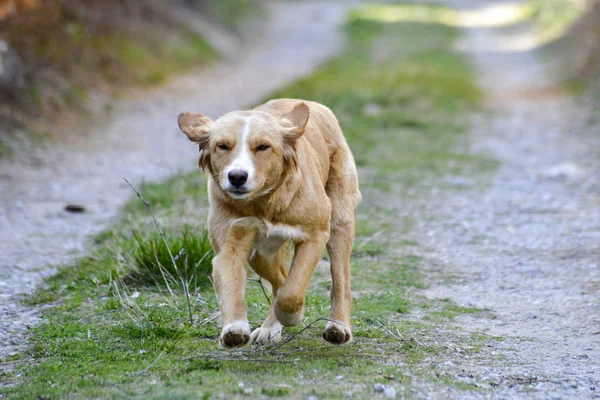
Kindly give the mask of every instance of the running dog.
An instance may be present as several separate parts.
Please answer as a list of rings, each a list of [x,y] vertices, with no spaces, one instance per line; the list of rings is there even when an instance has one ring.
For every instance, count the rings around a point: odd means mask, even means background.
[[[179,127],[189,139],[199,145],[199,167],[209,173],[208,189],[210,201],[208,224],[209,238],[215,253],[212,276],[219,301],[222,320],[221,345],[231,348],[243,346],[249,342],[260,344],[278,343],[281,339],[282,328],[299,324],[302,320],[306,292],[309,281],[326,247],[329,254],[332,280],[330,317],[322,337],[332,344],[346,344],[352,339],[350,319],[351,306],[350,259],[354,237],[354,210],[361,198],[355,163],[337,120],[330,109],[315,102],[277,98],[249,111],[233,111],[215,120],[198,113],[181,113],[178,118]],[[271,284],[273,293],[270,312],[263,324],[251,333],[244,296],[246,283],[246,260],[256,273]],[[294,245],[294,253],[289,272],[285,263],[290,242]]]

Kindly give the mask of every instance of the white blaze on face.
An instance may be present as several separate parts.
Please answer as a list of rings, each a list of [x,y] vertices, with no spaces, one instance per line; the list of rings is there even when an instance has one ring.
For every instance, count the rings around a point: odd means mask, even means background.
[[[238,140],[236,146],[236,153],[232,161],[224,170],[221,179],[222,187],[226,190],[230,190],[232,186],[229,181],[228,176],[229,172],[236,170],[245,171],[248,175],[247,183],[242,187],[249,192],[254,190],[255,169],[251,151],[248,141],[251,131],[251,127],[252,117],[244,118],[244,124],[242,128],[241,136]],[[237,198],[245,198],[249,196],[246,194],[236,194],[230,193],[230,196]]]

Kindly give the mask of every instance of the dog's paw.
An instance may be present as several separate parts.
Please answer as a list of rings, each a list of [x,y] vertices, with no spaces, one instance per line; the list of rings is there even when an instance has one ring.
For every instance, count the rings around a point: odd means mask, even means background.
[[[251,343],[261,345],[272,344],[276,344],[280,342],[282,337],[282,325],[277,323],[270,327],[261,327],[254,330],[251,335],[250,339]]]
[[[235,321],[223,327],[222,332],[220,338],[220,344],[225,347],[232,348],[240,347],[245,345],[249,342],[250,338],[250,326],[247,321]]]
[[[283,326],[288,327],[295,326],[299,324],[303,318],[304,309],[303,307],[298,311],[291,313],[286,312],[280,309],[276,303],[274,310],[277,319]]]
[[[338,322],[329,321],[326,326],[322,335],[325,340],[333,344],[344,344],[348,343],[352,340],[352,336],[351,332],[350,327]]]

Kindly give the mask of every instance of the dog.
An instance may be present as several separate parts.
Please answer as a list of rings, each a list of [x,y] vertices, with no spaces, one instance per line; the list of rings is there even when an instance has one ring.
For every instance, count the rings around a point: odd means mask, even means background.
[[[209,239],[215,253],[212,276],[221,311],[222,329],[219,341],[222,346],[232,348],[244,346],[250,341],[255,344],[280,343],[283,327],[295,326],[302,321],[307,285],[326,247],[329,254],[332,280],[330,317],[322,337],[332,344],[345,344],[352,340],[350,317],[351,309],[350,262],[355,230],[354,211],[361,198],[354,159],[333,111],[320,103],[291,99],[275,99],[250,110],[230,112],[214,121],[199,113],[181,113],[178,118],[178,125],[191,141],[199,145],[199,167],[209,173],[208,190],[210,202],[208,221]],[[251,333],[244,296],[246,283],[246,260],[255,272],[272,285],[271,309],[263,324]],[[295,246],[289,273],[286,265],[286,254],[290,249],[289,242]]]

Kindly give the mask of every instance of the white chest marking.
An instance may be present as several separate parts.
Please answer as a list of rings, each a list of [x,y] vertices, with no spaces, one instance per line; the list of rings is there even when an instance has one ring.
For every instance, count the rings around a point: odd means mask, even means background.
[[[302,231],[302,229],[297,226],[282,224],[276,224],[274,225],[266,221],[265,222],[268,229],[267,232],[267,236],[270,237],[272,236],[286,238],[290,240],[293,239],[302,239],[306,237],[306,233]]]
[[[267,221],[254,217],[244,217],[232,221],[230,226],[243,226],[255,229],[256,235],[253,247],[259,254],[267,258],[272,258],[287,241],[301,241],[307,239],[309,235],[298,226],[282,224],[273,224]]]
[[[281,224],[272,224],[265,220],[266,232],[259,232],[255,240],[254,247],[259,254],[267,258],[272,258],[286,242],[291,240],[294,241],[306,239],[307,235],[302,229],[296,226]]]

